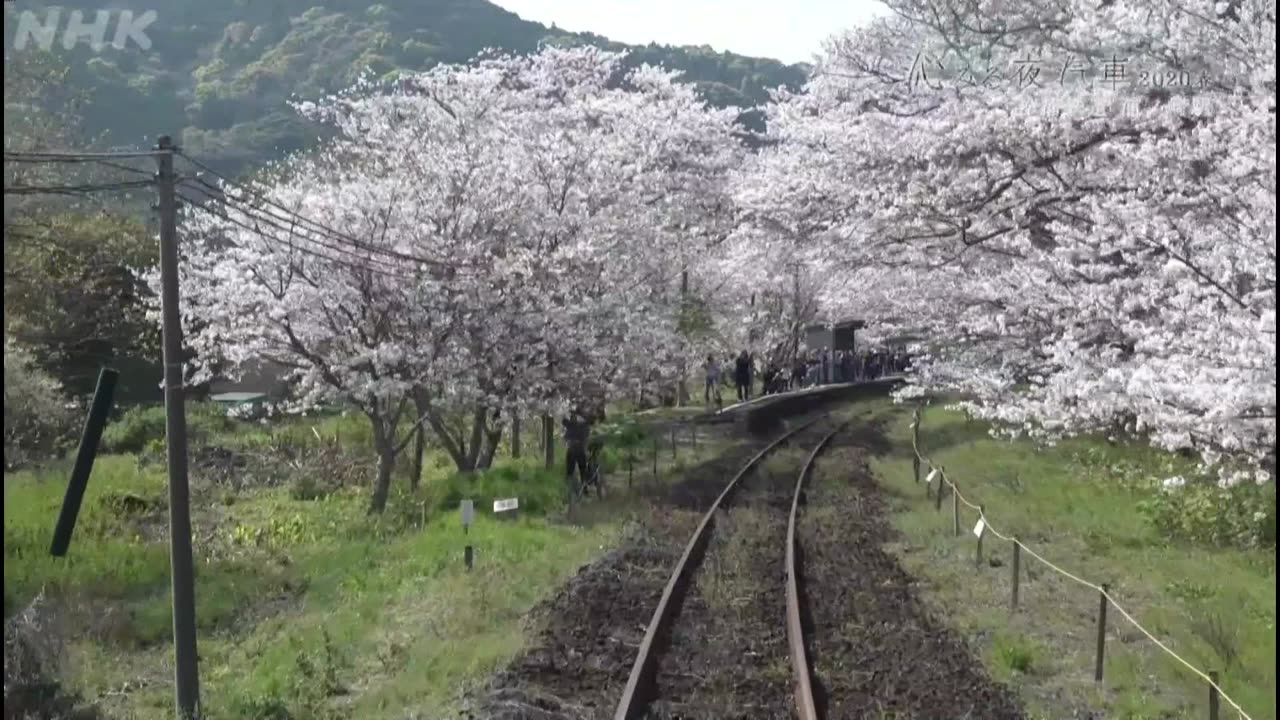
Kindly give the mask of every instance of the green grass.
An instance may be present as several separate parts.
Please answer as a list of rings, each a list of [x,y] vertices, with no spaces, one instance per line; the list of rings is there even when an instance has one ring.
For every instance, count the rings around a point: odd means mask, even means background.
[[[612,545],[639,507],[639,492],[655,483],[647,451],[636,464],[634,489],[628,489],[622,451],[609,450],[609,495],[575,508],[572,524],[564,521],[563,469],[543,471],[533,459],[502,460],[488,473],[459,477],[442,453],[432,450],[420,491],[412,495],[399,475],[385,515],[367,517],[367,485],[347,485],[312,499],[298,499],[289,484],[234,492],[202,484],[193,472],[193,505],[202,701],[209,718],[443,717],[457,710],[458,697],[519,651],[529,632],[528,611],[581,566]],[[70,468],[66,460],[5,476],[5,608],[7,617],[43,588],[66,610],[62,630],[68,642],[67,684],[115,716],[145,718],[172,716],[172,653],[164,464],[142,462],[134,455],[105,455],[97,459],[67,559],[49,558],[47,548]],[[285,443],[311,449],[338,436],[345,452],[367,456],[367,423],[360,416],[331,414],[264,425],[243,423],[209,434],[219,445],[264,451]],[[688,465],[710,456],[724,446],[701,437],[696,453],[684,445],[674,460],[664,438],[656,483],[670,483]],[[490,512],[492,498],[519,496],[520,517],[499,521]],[[456,505],[465,496],[476,500],[477,522],[464,537]],[[477,563],[470,573],[463,566],[463,546],[473,544]],[[525,453],[541,456],[531,439]]]
[[[955,412],[932,408],[925,413],[921,431],[922,451],[954,478],[965,498],[983,505],[994,526],[1064,568],[1091,581],[1111,583],[1113,597],[1148,629],[1196,667],[1221,672],[1221,686],[1256,720],[1276,718],[1275,556],[1272,550],[1241,550],[1175,541],[1161,533],[1138,507],[1153,496],[1155,480],[1183,470],[1186,462],[1142,446],[1113,445],[1093,439],[1074,439],[1042,450],[1025,441],[1009,442],[988,437],[986,426]],[[892,547],[908,570],[926,580],[926,600],[975,643],[993,673],[1018,688],[1032,711],[1052,718],[1086,707],[1104,709],[1108,718],[1206,717],[1208,686],[1144,637],[1113,609],[1108,618],[1105,678],[1100,688],[1093,681],[1098,594],[1061,576],[1024,554],[1020,610],[1010,613],[1011,545],[988,534],[984,540],[985,563],[975,567],[975,512],[961,505],[961,535],[954,537],[949,496],[939,513],[912,476],[908,410],[900,407],[886,413],[893,450],[872,464],[888,494],[902,540]]]

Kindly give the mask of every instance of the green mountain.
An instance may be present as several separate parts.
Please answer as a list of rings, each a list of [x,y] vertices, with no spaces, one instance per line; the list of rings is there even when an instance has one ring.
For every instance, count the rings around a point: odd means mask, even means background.
[[[614,50],[631,49],[633,62],[646,62],[682,72],[713,104],[749,107],[767,100],[769,88],[800,85],[807,72],[806,66],[712,51],[709,47],[627,46],[596,35],[568,32],[525,20],[485,0],[389,0],[374,4],[357,0],[172,0],[164,4],[134,0],[70,0],[54,3],[6,2],[6,54],[38,50],[13,51],[18,13],[28,9],[43,21],[50,6],[62,7],[58,40],[66,30],[68,13],[79,9],[90,21],[104,6],[112,10],[106,38],[113,39],[119,10],[130,9],[137,15],[156,7],[156,20],[145,29],[151,48],[108,46],[95,52],[84,42],[68,51],[54,44],[71,68],[71,82],[84,91],[87,101],[81,109],[87,130],[115,146],[147,146],[160,134],[175,135],[187,151],[210,160],[225,171],[235,171],[307,146],[317,131],[299,120],[287,105],[291,98],[310,99],[344,89],[365,73],[381,79],[443,63],[465,62],[487,47],[527,53],[544,43],[594,44]]]

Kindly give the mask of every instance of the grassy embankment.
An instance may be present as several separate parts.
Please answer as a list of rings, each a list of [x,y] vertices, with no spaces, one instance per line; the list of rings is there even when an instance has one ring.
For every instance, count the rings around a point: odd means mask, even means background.
[[[1159,479],[1190,470],[1188,462],[1146,447],[1115,445],[1096,439],[1074,439],[1046,449],[990,438],[985,424],[967,421],[961,413],[936,408],[925,411],[921,434],[922,451],[954,479],[965,497],[984,506],[989,520],[1004,534],[1017,537],[1048,560],[1092,582],[1110,583],[1113,596],[1155,635],[1199,669],[1221,671],[1221,686],[1256,720],[1276,718],[1276,586],[1274,546],[1275,490],[1245,489],[1271,513],[1246,517],[1269,528],[1270,548],[1240,549],[1177,537],[1158,530],[1147,509],[1160,498]],[[992,673],[1017,689],[1036,718],[1084,717],[1072,712],[1088,708],[1105,711],[1106,718],[1207,718],[1208,686],[1149,641],[1112,609],[1108,616],[1104,681],[1099,687],[1093,677],[1099,595],[1056,574],[1023,553],[1020,610],[1011,614],[1011,546],[988,534],[984,540],[985,562],[975,566],[975,512],[961,505],[961,536],[953,535],[950,497],[939,512],[912,478],[909,410],[899,407],[885,413],[893,450],[872,464],[889,496],[902,538],[892,548],[910,572],[921,578],[925,597],[935,609],[974,643]],[[1179,509],[1212,523],[1216,510],[1200,500]],[[1222,717],[1237,717],[1224,702]]]
[[[209,413],[195,412],[195,426],[211,427],[202,444],[249,456],[294,459],[262,469],[255,466],[208,469],[193,455],[193,510],[203,705],[209,718],[443,717],[456,708],[460,695],[517,651],[526,637],[522,619],[534,604],[617,538],[635,507],[640,486],[651,482],[649,444],[640,452],[634,493],[615,453],[609,495],[580,508],[587,522],[564,523],[561,471],[544,472],[530,456],[541,456],[530,427],[523,460],[501,460],[494,470],[472,479],[457,476],[442,452],[429,452],[422,487],[410,494],[402,475],[384,516],[367,517],[367,481],[372,475],[367,426],[360,417],[300,420],[272,427],[209,420]],[[168,588],[167,509],[163,455],[153,440],[149,452],[99,456],[67,559],[51,559],[46,550],[70,466],[66,461],[5,476],[5,617],[24,606],[41,588],[64,609],[59,628],[67,643],[67,662],[62,674],[69,686],[116,718],[172,717],[171,611]],[[663,438],[659,482],[715,450],[705,439],[692,451],[683,438],[677,461]],[[488,510],[494,497],[521,497],[521,518],[496,521]],[[463,496],[476,498],[477,519],[468,539],[463,536],[456,507]],[[476,549],[475,571],[464,569],[461,550],[468,540]]]

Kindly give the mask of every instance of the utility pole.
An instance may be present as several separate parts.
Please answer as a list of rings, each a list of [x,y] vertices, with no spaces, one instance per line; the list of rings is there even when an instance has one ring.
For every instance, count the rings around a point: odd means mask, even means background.
[[[176,705],[179,719],[192,720],[198,717],[199,698],[194,591],[194,576],[188,480],[188,454],[183,363],[183,347],[179,297],[176,179],[174,168],[174,147],[168,135],[158,138],[157,177],[160,223],[160,258],[165,410],[169,500]]]
[[[681,317],[682,323],[688,323],[690,308],[688,298],[689,278],[687,268],[681,272],[681,284],[680,288],[681,296]],[[677,407],[682,406],[689,401],[689,395],[686,370],[682,368],[681,377],[677,387]]]
[[[791,267],[793,278],[793,311],[794,315],[793,322],[792,344],[794,349],[794,354],[798,357],[801,338],[803,331],[801,307],[800,284],[800,268],[799,264],[793,261]]]

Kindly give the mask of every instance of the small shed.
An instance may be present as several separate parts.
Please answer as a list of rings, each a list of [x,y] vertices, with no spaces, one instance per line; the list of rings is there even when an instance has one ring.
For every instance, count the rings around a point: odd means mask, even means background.
[[[856,331],[865,327],[865,322],[861,320],[849,319],[830,324],[814,324],[806,327],[806,344],[809,349],[829,348],[834,351],[852,351],[856,349]]]
[[[261,402],[278,401],[288,396],[289,388],[286,379],[290,370],[282,365],[263,360],[248,362],[241,368],[237,378],[220,377],[211,382],[209,387],[210,399],[222,403],[219,397],[227,398],[226,403],[244,404],[252,401],[248,396],[263,395]]]
[[[210,395],[210,400],[229,410],[233,408],[248,406],[259,410],[268,400],[267,394],[259,392],[228,392]]]

